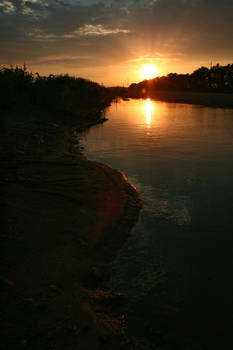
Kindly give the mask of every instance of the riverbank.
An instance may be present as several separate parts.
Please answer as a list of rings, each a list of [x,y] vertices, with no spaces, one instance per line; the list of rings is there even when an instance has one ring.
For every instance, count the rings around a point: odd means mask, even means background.
[[[4,217],[1,234],[1,268],[0,277],[2,306],[0,348],[9,350],[26,349],[51,349],[72,350],[76,348],[83,349],[129,349],[129,344],[124,309],[124,297],[118,293],[101,289],[102,282],[108,278],[108,265],[126,238],[128,233],[135,222],[141,205],[137,192],[120,173],[103,164],[90,161],[81,154],[78,132],[88,126],[104,121],[103,117],[94,118],[94,110],[83,118],[75,117],[65,121],[33,111],[26,114],[8,112],[3,115],[1,121],[1,133],[2,143],[0,151],[1,159],[0,183],[2,212]]]
[[[192,92],[170,91],[152,91],[146,96],[156,100],[177,103],[191,104],[204,106],[218,108],[228,108],[233,109],[233,95],[230,93],[206,93]],[[134,94],[129,91],[127,96],[134,98],[145,98],[145,95],[138,96]]]

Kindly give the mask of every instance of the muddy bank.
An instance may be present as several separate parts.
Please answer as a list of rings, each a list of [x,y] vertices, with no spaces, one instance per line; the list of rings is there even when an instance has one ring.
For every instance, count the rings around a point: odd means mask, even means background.
[[[101,285],[108,277],[108,264],[115,256],[137,218],[141,203],[136,191],[120,173],[105,165],[90,161],[80,153],[81,149],[78,140],[78,131],[84,127],[76,119],[64,122],[47,116],[43,118],[35,113],[30,115],[10,114],[1,119],[1,132],[2,144],[0,150],[1,162],[0,181],[2,221],[1,240],[1,269],[0,274],[1,296],[1,333],[0,348],[5,350],[18,349],[122,349],[130,348],[124,311],[124,297],[114,291],[102,291]]]

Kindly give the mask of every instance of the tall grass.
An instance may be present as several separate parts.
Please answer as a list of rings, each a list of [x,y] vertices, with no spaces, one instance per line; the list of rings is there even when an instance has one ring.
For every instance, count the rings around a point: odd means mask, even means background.
[[[15,66],[17,67],[10,66],[12,67],[4,67],[0,68],[0,109],[3,110],[34,108],[51,112],[67,114],[75,114],[82,109],[87,108],[100,110],[106,107],[112,99],[112,93],[109,93],[108,89],[94,82],[81,78],[72,77],[67,75],[57,75],[41,76],[37,73],[33,74],[27,70],[26,66],[21,67]]]

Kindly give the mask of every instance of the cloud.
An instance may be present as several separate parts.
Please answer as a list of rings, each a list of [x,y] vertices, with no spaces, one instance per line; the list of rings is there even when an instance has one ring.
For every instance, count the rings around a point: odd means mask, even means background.
[[[27,33],[27,37],[28,36],[34,39],[43,40],[49,40],[72,39],[77,38],[81,36],[102,36],[113,35],[121,33],[129,33],[130,31],[125,29],[115,28],[116,29],[107,28],[100,24],[96,25],[89,24],[85,24],[85,25],[73,31],[73,32],[61,34],[52,34],[44,32],[42,29],[38,28],[31,32]]]
[[[43,4],[43,1],[39,0],[21,0],[21,5],[23,6],[33,4]]]
[[[140,63],[159,63],[163,63],[161,64],[168,63],[170,61],[169,57],[163,57],[165,56],[159,53],[155,53],[155,55],[154,56],[148,55],[139,56],[135,58],[131,59],[131,62]]]
[[[89,24],[85,24],[85,25],[78,29],[76,33],[80,35],[89,35],[100,36],[98,35],[104,36],[113,34],[124,33],[129,33],[130,31],[126,29],[114,28],[116,29],[105,28],[103,25],[99,24],[95,25]]]
[[[1,10],[6,13],[10,13],[15,11],[15,7],[12,2],[8,1],[2,1],[0,4],[0,10]]]
[[[46,40],[55,39],[59,38],[54,34],[47,34],[42,31],[43,30],[38,29],[33,32],[31,32],[27,33],[28,37],[30,37],[41,40]]]
[[[231,33],[233,32],[233,2],[230,0],[217,1],[219,0],[194,0],[190,1],[184,0],[157,0],[150,10],[146,7],[140,8],[136,6],[131,11],[130,30],[138,33],[137,40],[144,43],[145,50],[163,51],[167,53],[173,53],[180,52],[184,54],[191,54],[196,56],[218,54],[220,58],[226,54],[230,56],[233,52]]]
[[[58,55],[55,55],[45,56],[36,60],[35,64],[44,66],[52,64],[55,65],[60,65],[60,64],[68,66],[76,67],[85,66],[85,65],[87,61],[90,62],[91,58],[90,56],[69,54],[62,54]]]

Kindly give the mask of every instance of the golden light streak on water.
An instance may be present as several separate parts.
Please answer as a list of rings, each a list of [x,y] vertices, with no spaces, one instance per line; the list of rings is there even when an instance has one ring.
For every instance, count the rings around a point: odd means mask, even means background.
[[[151,123],[152,108],[153,109],[151,100],[150,99],[149,97],[146,101],[145,107],[146,113],[146,123],[149,127]]]

